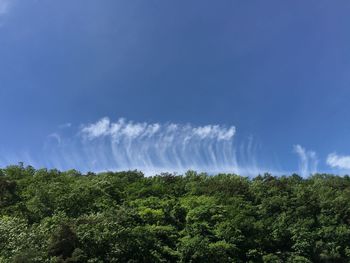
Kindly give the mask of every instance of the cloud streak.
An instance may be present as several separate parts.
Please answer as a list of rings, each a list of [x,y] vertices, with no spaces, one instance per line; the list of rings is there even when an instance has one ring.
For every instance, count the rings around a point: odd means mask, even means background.
[[[301,176],[306,177],[317,172],[318,160],[316,153],[313,151],[308,151],[300,145],[298,144],[293,146],[294,150],[294,151],[299,157],[299,172]]]
[[[332,153],[327,156],[327,161],[326,159],[327,164],[333,168],[337,168],[346,170],[350,170],[350,156],[342,156],[335,153]]]
[[[139,169],[145,171],[157,171],[164,170],[181,172],[191,169],[201,170],[209,172],[230,171],[232,172],[238,168],[233,143],[236,130],[234,126],[229,127],[217,125],[194,126],[190,124],[183,125],[179,124],[171,123],[162,124],[158,123],[137,123],[121,119],[115,122],[111,122],[109,118],[103,118],[95,123],[82,126],[79,135],[82,139],[83,147],[88,153],[88,156],[94,155],[94,162],[95,166],[104,165],[106,160],[114,165],[117,169]]]
[[[173,135],[185,135],[182,139],[186,142],[195,137],[200,140],[211,139],[219,141],[229,141],[233,139],[236,131],[234,126],[228,127],[216,125],[210,125],[194,127],[190,124],[184,125],[175,124],[171,123],[162,125],[158,123],[151,124],[145,123],[134,123],[130,121],[128,122],[122,118],[113,123],[106,117],[95,123],[83,126],[81,129],[81,133],[85,139],[92,140],[102,137],[109,136],[115,140],[122,140],[126,138],[134,139],[149,138],[154,136],[160,138],[164,132]]]
[[[191,124],[134,122],[121,118],[116,121],[112,121],[106,117],[95,122],[82,125],[76,130],[73,125],[48,135],[42,154],[35,156],[36,163],[46,167],[57,168],[62,170],[75,169],[85,171],[128,170],[138,169],[148,175],[152,175],[164,172],[184,173],[188,170],[211,173],[235,173],[247,176],[255,176],[268,171],[281,174],[277,172],[259,167],[255,157],[255,144],[251,136],[247,143],[241,142],[237,148],[235,126],[215,125],[211,124],[200,126]]]
[[[121,118],[115,121],[105,117],[94,122],[77,126],[71,125],[65,125],[49,135],[47,137],[42,150],[34,155],[17,155],[0,161],[1,165],[11,164],[21,161],[27,164],[35,165],[36,168],[44,167],[55,168],[62,170],[75,169],[85,172],[90,171],[99,172],[109,170],[117,171],[124,170],[139,170],[148,175],[158,174],[162,172],[168,172],[181,174],[189,170],[194,170],[211,174],[218,173],[234,173],[246,176],[254,176],[268,172],[278,175],[286,174],[267,167],[259,166],[256,156],[258,147],[252,136],[245,140],[236,141],[236,127],[213,124],[199,126],[191,124],[135,122]]]

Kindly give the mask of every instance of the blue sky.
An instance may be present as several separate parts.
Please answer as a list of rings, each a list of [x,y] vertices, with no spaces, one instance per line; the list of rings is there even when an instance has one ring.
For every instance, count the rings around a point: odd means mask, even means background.
[[[347,104],[350,98],[350,1],[333,1],[241,1],[227,0],[217,1],[63,0],[0,0],[0,166],[21,161],[40,167],[45,166],[96,170],[140,167],[136,159],[148,159],[147,168],[156,164],[154,149],[147,148],[151,139],[133,139],[131,148],[145,150],[136,157],[132,153],[126,167],[117,162],[111,154],[112,126],[125,117],[125,127],[134,128],[136,124],[159,125],[164,128],[152,140],[159,143],[170,124],[178,125],[176,136],[183,139],[205,130],[208,137],[200,141],[193,139],[184,152],[177,151],[174,156],[191,155],[191,151],[198,151],[200,156],[189,164],[180,160],[181,168],[196,168],[202,164],[216,165],[216,170],[239,167],[241,172],[264,170],[287,172],[298,171],[305,175],[316,170],[346,173],[350,170],[350,116]],[[210,162],[203,156],[210,151],[208,144],[215,146],[214,156],[224,151],[220,142],[220,135],[214,127],[220,130],[235,128],[234,137],[227,139],[234,149],[226,162],[222,160]],[[87,128],[102,129],[98,142],[85,134]],[[99,158],[93,158],[80,150],[84,147],[100,153]],[[164,170],[173,161],[171,156],[155,168]],[[129,155],[123,150],[127,146],[125,142],[118,146],[118,155]],[[179,147],[179,141],[172,141],[167,151]],[[64,161],[73,152],[78,161]],[[102,127],[103,120],[110,122]]]

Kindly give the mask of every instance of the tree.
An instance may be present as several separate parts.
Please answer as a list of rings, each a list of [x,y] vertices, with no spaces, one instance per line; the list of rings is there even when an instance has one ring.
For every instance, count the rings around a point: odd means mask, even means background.
[[[48,250],[50,256],[54,256],[60,258],[64,260],[71,257],[74,251],[78,246],[78,239],[76,235],[72,230],[70,226],[66,224],[62,224],[58,229],[53,235],[50,242]]]

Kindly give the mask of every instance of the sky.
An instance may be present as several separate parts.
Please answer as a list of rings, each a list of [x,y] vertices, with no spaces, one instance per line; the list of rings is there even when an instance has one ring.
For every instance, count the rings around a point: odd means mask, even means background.
[[[215,1],[201,0],[172,1],[154,0],[0,0],[0,167],[21,162],[38,168],[42,167],[99,171],[105,170],[140,169],[149,174],[165,171],[181,173],[187,169],[195,169],[210,172],[234,172],[246,175],[268,172],[283,174],[297,172],[304,176],[317,172],[350,173],[350,117],[348,103],[350,99],[350,2],[345,0],[246,1],[230,0]]]

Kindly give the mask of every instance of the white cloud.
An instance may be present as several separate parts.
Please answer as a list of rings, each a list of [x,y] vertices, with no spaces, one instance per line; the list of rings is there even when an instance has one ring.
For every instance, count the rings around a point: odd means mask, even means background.
[[[131,123],[127,123],[124,127],[122,131],[121,135],[124,135],[129,138],[135,138],[139,136],[145,132],[145,128],[147,127],[147,124],[142,123],[144,124],[137,123],[135,124]]]
[[[149,126],[145,129],[144,136],[148,137],[153,135],[159,131],[161,126],[157,123],[153,124],[147,125]]]
[[[112,121],[106,117],[92,123],[79,126],[77,133],[73,136],[61,130],[48,135],[42,153],[36,154],[32,159],[37,161],[38,165],[50,168],[57,168],[63,170],[75,168],[83,171],[132,170],[137,169],[148,175],[152,175],[162,172],[174,172],[181,174],[189,170],[195,170],[199,172],[216,173],[236,173],[245,176],[254,176],[268,172],[272,172],[278,176],[283,173],[269,167],[262,167],[257,164],[255,156],[256,148],[253,144],[253,140],[250,136],[248,143],[243,143],[241,150],[237,153],[237,143],[235,139],[236,130],[234,126],[217,125],[213,124],[198,126],[191,124],[135,122],[122,119]],[[12,163],[16,159],[2,160],[3,164]],[[21,160],[33,162],[28,156],[24,156]]]
[[[230,127],[228,130],[224,131],[219,131],[219,136],[218,136],[220,140],[231,140],[235,134],[236,130],[235,127]]]
[[[177,134],[183,136],[185,141],[192,139],[199,139],[203,140],[208,139],[213,139],[219,141],[227,141],[232,140],[235,134],[236,130],[234,126],[228,127],[217,125],[209,125],[196,127],[189,124],[185,125],[176,124],[172,123],[164,124],[155,123],[151,124],[147,123],[135,123],[130,121],[128,122],[121,118],[116,123],[112,123],[109,118],[105,117],[94,123],[82,126],[81,133],[86,139],[92,140],[110,135],[114,140],[118,141],[125,138],[132,139],[154,136],[157,132],[162,131],[164,135],[165,133],[173,135]]]
[[[294,145],[294,151],[299,157],[299,169],[300,175],[304,177],[308,176],[317,172],[318,160],[316,153],[313,151],[308,151],[300,145]]]
[[[207,125],[205,126],[198,127],[192,129],[193,133],[203,139],[208,138],[216,138],[219,140],[228,140],[232,139],[235,134],[235,127],[225,128],[221,127],[218,125]]]
[[[345,156],[337,155],[336,153],[332,153],[330,154],[329,154],[326,161],[328,165],[334,168],[337,168],[350,170],[350,156]]]
[[[66,143],[67,147],[75,146],[73,150],[66,150],[66,152],[74,153],[79,149],[86,151],[75,156],[84,156],[86,159],[85,163],[93,165],[90,169],[95,170],[112,169],[116,170],[139,169],[143,171],[175,171],[179,173],[191,169],[209,172],[232,172],[241,173],[244,175],[251,175],[259,170],[255,163],[250,165],[247,161],[241,168],[237,162],[235,146],[233,142],[235,136],[236,130],[235,126],[213,125],[196,126],[191,124],[134,122],[126,120],[122,118],[114,122],[106,117],[95,122],[81,126],[78,137],[83,138],[79,147],[71,143]],[[255,160],[252,156],[249,160]],[[74,159],[70,157],[70,161]]]
[[[85,138],[92,140],[93,139],[110,134],[111,126],[109,118],[105,117],[106,118],[103,118],[97,122],[83,127],[81,131]]]

